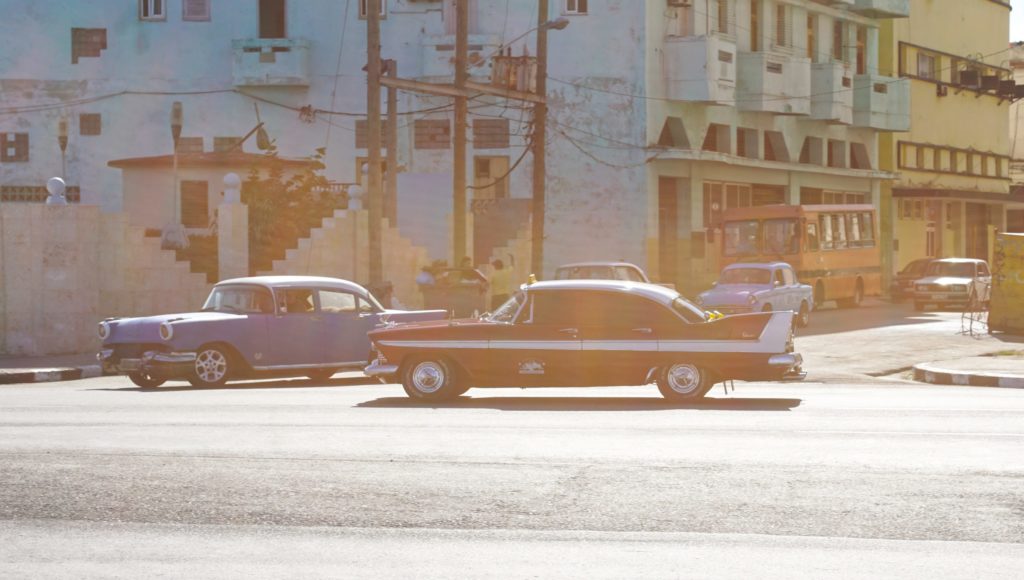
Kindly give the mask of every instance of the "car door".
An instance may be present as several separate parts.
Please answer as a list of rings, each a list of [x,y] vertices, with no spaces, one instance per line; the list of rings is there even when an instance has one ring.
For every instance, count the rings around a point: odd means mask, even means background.
[[[984,303],[989,302],[991,295],[991,273],[986,262],[977,262],[976,286],[976,290],[979,302]]]
[[[580,365],[579,311],[576,307],[579,291],[550,289],[529,291],[526,303],[513,323],[494,326],[488,344],[487,367],[478,371],[482,383],[504,386],[565,386],[575,384],[578,380]]]
[[[321,361],[323,350],[319,345],[322,328],[322,320],[317,310],[316,289],[305,287],[280,287],[275,289],[275,315],[268,323],[270,345],[267,366],[276,367],[313,366]]]
[[[785,309],[795,312],[799,312],[801,299],[800,290],[800,286],[792,269],[788,266],[784,266],[778,270],[782,274],[783,286],[782,288],[784,296]]]
[[[600,291],[590,291],[578,302],[583,314],[579,323],[581,343],[581,367],[578,373],[578,384],[586,386],[638,384],[655,364],[658,356],[658,340],[665,320],[675,316],[661,305],[645,297],[623,293]]]
[[[369,356],[370,346],[367,334],[378,322],[379,315],[369,303],[354,293],[340,289],[330,289],[320,288],[318,292],[321,319],[319,341],[322,352],[320,361],[326,364],[338,364],[365,363]]]

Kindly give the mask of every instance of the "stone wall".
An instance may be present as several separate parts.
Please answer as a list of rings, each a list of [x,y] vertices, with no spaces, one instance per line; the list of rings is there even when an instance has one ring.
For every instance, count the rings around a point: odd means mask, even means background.
[[[325,218],[321,226],[312,230],[309,237],[299,241],[297,248],[289,249],[284,260],[275,260],[271,271],[260,273],[271,275],[314,275],[341,278],[364,284],[368,281],[368,217],[366,211],[353,211],[339,210],[331,217]],[[397,228],[391,227],[385,221],[381,236],[384,279],[392,283],[395,297],[407,308],[422,308],[423,298],[414,280],[421,268],[429,263],[427,251],[399,235]]]
[[[95,206],[47,206],[40,204],[7,204],[0,207],[0,353],[34,355],[86,352],[97,349],[96,323],[107,316],[139,316],[198,309],[209,290],[203,275],[190,273],[188,263],[175,261],[174,252],[161,250],[159,238],[145,238],[143,228],[128,226],[125,214],[104,214]]]

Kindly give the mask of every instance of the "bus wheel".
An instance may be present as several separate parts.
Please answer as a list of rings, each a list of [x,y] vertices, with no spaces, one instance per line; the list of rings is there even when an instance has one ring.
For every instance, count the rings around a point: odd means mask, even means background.
[[[823,284],[820,280],[815,284],[814,295],[813,299],[815,308],[820,308],[825,301],[825,292]]]
[[[862,280],[858,279],[856,284],[854,293],[852,297],[840,300],[840,306],[844,308],[854,308],[859,306],[863,299],[863,294],[864,292]]]

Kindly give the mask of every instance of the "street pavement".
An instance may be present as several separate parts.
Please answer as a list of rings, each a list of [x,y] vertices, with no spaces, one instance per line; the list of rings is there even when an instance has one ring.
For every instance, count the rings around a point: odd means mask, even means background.
[[[1024,390],[934,385],[912,382],[906,369],[918,362],[1019,348],[1009,337],[960,335],[958,313],[918,313],[885,304],[874,308],[821,311],[796,340],[811,374],[804,384],[736,383],[735,392],[716,387],[706,400],[684,405],[666,404],[654,387],[582,389],[474,389],[452,403],[433,405],[411,402],[397,385],[380,385],[350,374],[317,384],[304,379],[244,382],[204,391],[176,381],[154,391],[139,391],[124,377],[0,386],[0,578],[265,578],[639,577],[814,578],[1004,578],[1019,576],[1024,559]]]

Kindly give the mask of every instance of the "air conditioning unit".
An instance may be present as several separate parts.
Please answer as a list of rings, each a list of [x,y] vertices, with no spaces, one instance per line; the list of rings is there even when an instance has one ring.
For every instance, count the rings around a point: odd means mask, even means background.
[[[691,7],[693,0],[667,0],[667,5],[671,7]]]

